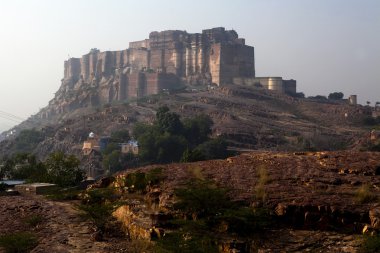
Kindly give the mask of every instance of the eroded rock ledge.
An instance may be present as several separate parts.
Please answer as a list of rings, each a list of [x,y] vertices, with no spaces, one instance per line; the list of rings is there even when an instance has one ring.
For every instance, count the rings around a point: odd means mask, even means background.
[[[230,194],[233,199],[246,201],[253,207],[258,204],[257,187],[261,180],[258,170],[265,170],[269,178],[264,185],[265,196],[263,204],[270,210],[277,223],[263,236],[259,248],[268,250],[285,249],[298,251],[311,250],[327,250],[331,252],[356,252],[360,244],[360,236],[363,232],[370,233],[379,229],[380,209],[376,202],[379,196],[380,176],[380,153],[341,151],[339,152],[318,152],[314,153],[306,152],[292,153],[270,152],[258,152],[248,153],[222,160],[209,161],[185,164],[175,164],[145,167],[137,170],[127,171],[119,174],[112,185],[122,191],[126,190],[127,186],[123,183],[131,173],[146,173],[159,167],[162,171],[164,179],[160,182],[158,187],[148,187],[146,194],[138,197],[134,196],[129,197],[129,203],[120,207],[114,214],[123,224],[130,237],[149,240],[153,237],[159,237],[165,235],[165,228],[160,228],[160,221],[164,221],[168,216],[172,215],[172,206],[175,201],[174,189],[181,187],[191,178],[195,176],[214,181],[219,186],[232,189]],[[230,252],[233,238],[227,238],[222,248],[224,252]],[[364,197],[359,193],[363,188],[367,189]]]

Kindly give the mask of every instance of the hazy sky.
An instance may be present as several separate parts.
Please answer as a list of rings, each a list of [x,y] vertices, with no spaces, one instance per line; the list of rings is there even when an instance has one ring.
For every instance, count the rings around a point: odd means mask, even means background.
[[[171,0],[146,0],[142,1],[112,0],[0,0],[0,114],[6,112],[26,118],[48,104],[60,86],[60,81],[63,76],[63,62],[69,57],[80,57],[94,47],[104,50],[119,50],[127,48],[129,42],[146,38],[150,32],[170,29],[185,30],[189,32],[199,32],[203,29],[222,26],[228,29],[235,29],[241,37],[246,38],[246,43],[255,47],[256,76],[280,76],[297,80],[298,90],[308,95],[325,95],[334,91],[342,91],[345,95],[358,94],[360,102],[371,101],[380,101],[380,0],[219,0],[193,0],[189,1]],[[15,122],[0,118],[0,131],[10,128]]]

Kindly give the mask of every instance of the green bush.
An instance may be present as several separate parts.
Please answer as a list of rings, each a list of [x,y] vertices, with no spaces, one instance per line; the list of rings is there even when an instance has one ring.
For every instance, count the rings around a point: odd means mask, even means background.
[[[163,169],[159,167],[152,169],[146,174],[146,179],[150,185],[156,185],[160,183],[164,178],[164,177],[162,173]]]
[[[84,204],[78,205],[78,209],[83,212],[82,213],[82,217],[89,219],[94,222],[95,225],[100,231],[105,232],[107,225],[107,224],[112,218],[112,212],[118,207],[111,203],[104,203],[100,204],[98,203],[96,204]]]
[[[271,220],[268,211],[262,208],[253,209],[249,207],[238,207],[238,208],[225,211],[224,213],[211,220],[209,224],[217,227],[223,224],[227,229],[225,232],[234,234],[240,236],[249,236],[253,234],[264,230],[264,228],[271,224]]]
[[[25,223],[31,227],[35,227],[41,223],[43,222],[44,218],[40,215],[35,214],[33,215],[32,215],[28,217],[27,217],[23,220],[24,222]]]
[[[364,239],[362,246],[361,244],[361,248],[359,251],[359,252],[366,253],[371,253],[380,252],[380,236],[378,235],[374,235],[376,236],[365,236]]]
[[[111,138],[110,142],[115,143],[121,143],[129,141],[130,139],[129,131],[125,129],[123,129],[111,133]]]
[[[215,253],[219,252],[217,244],[215,238],[203,232],[199,233],[189,232],[174,232],[166,234],[162,239],[157,241],[154,253],[170,253],[174,252],[189,253]]]
[[[368,147],[368,150],[374,152],[380,152],[380,143],[378,144],[373,144]]]
[[[112,212],[122,203],[118,202],[118,197],[115,193],[113,189],[109,188],[101,188],[99,189],[92,189],[87,191],[82,200],[82,204],[77,206],[78,210],[82,211],[82,216],[93,221],[96,226],[100,231],[105,232],[107,225],[112,219]]]
[[[180,188],[175,190],[175,194],[178,199],[177,203],[175,203],[174,208],[182,212],[196,220],[196,219],[215,215],[223,210],[227,208],[231,208],[233,204],[227,195],[228,190],[216,187],[212,182],[208,181],[199,180],[195,180],[188,183],[188,185],[184,188]]]
[[[16,232],[18,233],[9,234],[0,236],[0,246],[4,248],[6,253],[24,253],[29,252],[38,245],[38,242],[37,237],[32,234],[28,232]]]
[[[176,219],[168,222],[166,225],[172,229],[156,242],[155,252],[218,252],[218,241],[222,238],[241,237],[245,238],[263,230],[267,226],[271,223],[269,212],[264,209],[254,209],[245,205],[245,203],[232,201],[228,196],[226,189],[216,187],[213,182],[199,179],[192,180],[184,187],[175,190],[175,195],[178,199],[173,208],[179,212],[175,215]]]
[[[139,146],[139,157],[141,162],[146,163],[154,163],[189,162],[202,160],[226,158],[229,154],[227,150],[227,143],[222,138],[210,139],[213,123],[210,117],[206,115],[199,115],[193,118],[187,119],[182,122],[178,114],[170,112],[168,107],[160,107],[157,111],[155,123],[152,125],[136,123],[133,130],[134,137],[138,140]]]
[[[107,202],[114,201],[119,197],[115,194],[114,189],[110,188],[95,188],[89,190],[85,192],[84,196],[82,198],[82,202],[85,204],[90,204],[88,205],[95,204],[101,204]]]
[[[335,92],[331,93],[328,95],[328,99],[339,100],[343,99],[344,95],[342,92]]]
[[[84,178],[84,171],[79,167],[80,161],[73,155],[66,155],[62,152],[57,152],[50,154],[44,164],[47,172],[47,182],[56,184],[61,187],[74,186],[80,183]]]
[[[231,154],[230,153],[227,149],[228,144],[227,143],[224,139],[219,137],[219,138],[209,140],[199,145],[195,148],[195,151],[204,156],[205,160],[218,159],[223,159],[229,156]]]
[[[375,118],[374,118],[370,116],[367,116],[369,117],[364,118],[363,123],[364,125],[369,126],[373,126],[379,123],[378,122]]]
[[[141,172],[135,172],[137,173],[128,174],[125,180],[126,180],[126,186],[128,187],[129,191],[133,191],[144,192],[148,184],[148,180],[146,178],[146,174]]]
[[[0,184],[0,192],[3,191],[5,191],[8,187],[8,185],[2,182]]]
[[[194,150],[192,150],[186,149],[182,155],[180,162],[185,163],[190,162],[201,161],[206,160],[206,158],[202,153],[201,151],[196,149]]]
[[[46,194],[47,198],[48,198],[52,200],[59,201],[77,200],[79,199],[79,195],[83,192],[82,191],[77,189],[78,188],[70,188],[64,189],[56,188],[58,189],[54,189]]]
[[[38,144],[39,143],[44,139],[44,137],[43,133],[37,130],[33,129],[24,129],[26,130],[22,130],[16,138],[15,141],[15,147],[18,152],[29,152],[33,151]]]
[[[150,185],[150,186],[159,184],[162,179],[164,178],[162,174],[162,168],[157,167],[153,169],[146,173],[140,172],[132,173],[127,175],[125,179],[125,184],[128,188],[129,192],[145,192],[147,186]]]

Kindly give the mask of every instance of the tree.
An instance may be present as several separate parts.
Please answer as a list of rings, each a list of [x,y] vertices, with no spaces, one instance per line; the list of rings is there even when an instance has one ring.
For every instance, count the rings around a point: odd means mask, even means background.
[[[343,99],[344,95],[342,92],[333,92],[332,94],[331,92],[328,96],[328,99],[338,100]]]
[[[2,160],[0,167],[0,179],[3,179],[5,177],[10,177],[11,175],[11,173],[15,165],[13,159],[6,157],[5,156]]]
[[[113,151],[103,157],[103,165],[105,169],[108,169],[111,174],[116,172],[122,169],[122,166],[120,161],[121,153],[119,150],[113,150]]]
[[[305,94],[303,92],[299,92],[293,95],[293,96],[297,98],[305,98]]]
[[[112,142],[107,145],[107,146],[102,152],[103,155],[107,155],[112,153],[112,152],[116,150],[120,150],[120,146],[116,143]]]
[[[44,138],[43,134],[41,132],[34,129],[25,129],[27,130],[22,130],[16,138],[15,141],[15,148],[20,152],[31,152]]]
[[[58,185],[63,187],[72,186],[76,185],[84,179],[84,171],[79,167],[80,161],[73,155],[66,155],[62,152],[57,152],[50,154],[45,163],[47,174],[47,181]]]
[[[167,106],[163,106],[158,109],[156,115],[156,123],[160,130],[164,132],[167,132],[171,134],[181,134],[183,129],[183,125],[178,114],[170,112],[168,107]]]
[[[46,169],[43,163],[38,160],[37,160],[36,156],[31,154],[25,153],[20,153],[13,156],[13,162],[14,166],[10,173],[12,179],[22,179],[26,180],[30,182],[42,182],[46,181]]]
[[[156,157],[157,162],[162,163],[178,162],[181,159],[182,155],[186,149],[187,145],[187,143],[186,139],[182,136],[170,135],[166,134],[161,136],[157,139],[156,145],[157,149],[157,159]]]
[[[2,164],[0,168],[0,178],[7,177],[13,179],[22,179],[33,182],[39,181],[43,181],[43,180],[46,175],[46,171],[42,162],[38,161],[35,155],[30,154],[26,153],[18,153],[9,158],[4,158]]]
[[[374,118],[370,116],[369,116],[363,119],[363,121],[364,125],[371,126],[373,126],[377,124],[378,123],[377,119]]]
[[[212,128],[213,123],[212,119],[207,115],[202,114],[193,118],[185,120],[184,122],[184,126],[185,136],[188,141],[192,147],[194,147],[208,140],[209,136],[212,132],[211,126]]]
[[[157,139],[159,138],[160,134],[157,130],[156,132],[155,129],[152,125],[150,128],[146,128],[147,131],[143,134],[139,135],[137,139],[139,144],[139,155],[142,161],[151,163],[152,162],[156,162],[157,156],[157,146],[156,148]]]
[[[117,143],[121,143],[129,141],[130,139],[129,131],[125,129],[121,130],[119,130],[111,133],[111,137],[110,142]]]
[[[194,150],[196,150],[202,154],[203,154],[206,160],[217,159],[221,159],[225,158],[229,155],[229,151],[227,149],[227,143],[224,139],[220,138],[216,138],[201,144]]]
[[[186,149],[182,155],[180,162],[186,163],[187,162],[192,162],[206,160],[206,157],[202,154],[200,150],[196,149],[192,150],[188,149]]]
[[[142,136],[148,132],[152,131],[152,126],[141,122],[138,122],[134,125],[133,130],[133,137],[137,139],[138,139]]]
[[[307,98],[313,99],[322,100],[326,100],[327,99],[326,96],[321,95],[317,95],[315,96],[311,96]]]
[[[214,216],[220,213],[225,209],[230,208],[234,205],[227,194],[227,190],[222,188],[218,188],[210,181],[199,180],[195,180],[188,183],[187,187],[175,189],[175,194],[178,199],[173,208],[181,211],[195,220],[205,217]]]
[[[155,163],[186,162],[210,159],[225,158],[228,154],[227,147],[227,143],[220,138],[214,140],[210,140],[213,122],[209,116],[205,115],[199,115],[193,118],[189,118],[182,122],[177,114],[170,112],[168,106],[158,108],[156,116],[156,122],[152,125],[138,123],[134,126],[133,133],[139,144],[139,157],[142,162],[149,163]]]

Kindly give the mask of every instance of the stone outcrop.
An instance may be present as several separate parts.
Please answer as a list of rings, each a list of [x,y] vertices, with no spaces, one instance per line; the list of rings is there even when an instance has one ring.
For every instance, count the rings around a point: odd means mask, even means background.
[[[94,241],[96,233],[96,227],[91,221],[83,219],[78,210],[73,204],[66,202],[59,202],[49,201],[43,198],[34,196],[19,196],[0,196],[0,235],[11,234],[17,232],[31,232],[38,240],[38,245],[29,252],[36,253],[54,252],[71,253],[94,252],[104,253],[109,252],[126,252],[128,242],[124,240],[110,242],[100,241]],[[37,219],[41,220],[36,225],[31,222]],[[0,246],[0,253],[6,252]]]
[[[380,206],[378,204],[369,211],[370,224],[371,222],[371,227],[375,229],[380,230]]]
[[[376,200],[379,196],[378,186],[380,182],[376,170],[379,165],[380,154],[376,153],[344,151],[345,152],[298,152],[294,153],[274,152],[258,152],[248,153],[235,157],[231,157],[225,160],[207,161],[188,164],[181,164],[159,165],[162,170],[162,181],[156,187],[147,187],[143,195],[125,194],[127,203],[116,211],[114,215],[123,225],[130,238],[150,240],[173,231],[172,227],[165,226],[165,222],[156,222],[158,213],[162,217],[173,217],[179,213],[171,207],[176,200],[173,191],[179,187],[183,187],[190,178],[195,177],[192,173],[196,167],[197,174],[208,180],[212,180],[218,185],[231,189],[230,195],[234,200],[247,202],[253,207],[262,205],[269,209],[275,222],[261,236],[255,243],[244,238],[226,236],[219,241],[220,252],[262,252],[304,252],[308,251],[317,252],[358,252],[361,243],[360,234],[369,231],[373,233],[380,230],[380,212]],[[147,173],[158,166],[152,165],[138,170],[129,170],[119,174],[113,184],[118,190],[125,191],[125,185],[122,184],[131,173]],[[259,168],[264,168],[269,178],[263,185],[266,197],[260,201],[255,197],[257,186],[260,182]],[[375,198],[366,202],[360,202],[356,195],[361,186],[371,184],[370,192]],[[151,202],[157,203],[152,209]]]

